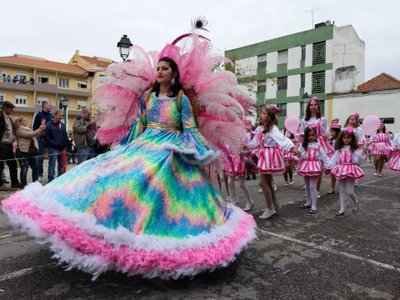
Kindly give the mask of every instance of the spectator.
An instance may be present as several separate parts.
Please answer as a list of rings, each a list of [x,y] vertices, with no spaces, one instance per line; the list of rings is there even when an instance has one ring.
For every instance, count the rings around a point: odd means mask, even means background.
[[[6,82],[7,80],[5,72],[4,74],[3,72],[2,77],[3,82]]]
[[[52,120],[46,124],[46,130],[44,135],[48,149],[49,158],[48,173],[48,182],[51,182],[55,177],[55,166],[57,160],[57,177],[63,174],[62,155],[62,151],[65,150],[68,145],[68,138],[65,125],[61,121],[64,116],[62,110],[56,110]]]
[[[46,124],[52,120],[51,112],[52,108],[52,104],[47,101],[43,101],[42,104],[42,111],[37,113],[34,118],[33,126],[32,127],[35,132],[41,125],[42,124]],[[46,143],[44,135],[43,135],[38,139],[39,145],[39,149],[37,162],[38,170],[39,180],[40,182],[43,178],[43,162],[47,147],[46,148]]]
[[[13,112],[14,106],[10,101],[4,101],[2,105],[2,111],[0,114],[0,160],[5,160],[9,168],[10,175],[11,181],[11,188],[20,188],[20,184],[18,180],[17,169],[17,165],[14,154],[13,149],[13,137],[15,132],[13,122],[10,116]],[[4,162],[1,162],[0,168],[4,170]],[[2,181],[0,185],[4,184]]]
[[[11,80],[12,82],[11,77],[9,73],[7,76],[7,82],[11,82]]]
[[[78,116],[74,122],[73,127],[73,132],[74,136],[75,144],[77,148],[78,164],[83,162],[94,157],[96,148],[96,142],[95,138],[96,132],[96,127],[95,122],[91,122],[91,111],[85,107],[81,112],[81,116]]]
[[[39,128],[35,131],[34,131],[29,127],[27,118],[23,117],[20,117],[15,120],[15,124],[17,141],[17,145],[16,156],[19,161],[21,170],[20,173],[21,186],[24,187],[27,185],[27,175],[29,166],[32,170],[32,180],[33,182],[38,180],[37,160],[36,157],[39,149],[38,142],[36,138],[42,135],[46,127],[46,124],[41,124]]]
[[[67,151],[68,152],[67,159],[68,163],[73,164],[75,164],[75,160],[77,149],[76,151],[76,146],[75,142],[73,138],[73,134],[71,132],[69,135],[69,143]]]

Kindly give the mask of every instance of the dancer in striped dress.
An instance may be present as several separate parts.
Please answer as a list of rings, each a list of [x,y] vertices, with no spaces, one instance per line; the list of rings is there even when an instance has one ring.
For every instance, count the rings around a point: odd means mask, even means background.
[[[366,139],[365,134],[361,126],[360,127],[360,123],[359,119],[360,117],[358,113],[354,113],[348,117],[344,125],[346,128],[346,126],[350,126],[352,127],[357,138],[358,144],[363,148],[366,142]]]
[[[382,120],[380,126],[376,133],[372,134],[370,139],[371,141],[371,153],[374,157],[374,161],[375,171],[374,175],[381,177],[385,161],[390,157],[391,153],[391,146],[390,137],[387,132],[386,127]]]
[[[335,145],[337,149],[332,159],[333,168],[331,171],[331,175],[338,179],[340,190],[340,208],[336,215],[337,216],[343,216],[345,212],[346,195],[353,201],[353,206],[352,210],[353,214],[357,213],[359,204],[358,200],[354,192],[355,180],[358,180],[364,177],[364,172],[358,165],[362,164],[365,160],[365,150],[358,150],[359,146],[355,131],[351,126],[347,126],[340,134]]]
[[[330,137],[329,141],[333,150],[332,152],[328,153],[327,154],[329,158],[332,158],[335,152],[334,149],[335,149],[336,141],[341,131],[341,125],[339,124],[339,120],[338,118],[334,118],[332,121],[329,132],[330,132]],[[327,194],[331,194],[335,193],[336,179],[335,177],[331,175],[331,188],[332,189],[328,190]]]
[[[391,158],[387,164],[387,166],[391,169],[395,171],[400,171],[400,132],[398,132],[395,136],[392,142],[392,148],[393,152]]]
[[[276,212],[275,208],[279,207],[273,186],[272,179],[272,174],[284,172],[285,168],[284,159],[280,147],[297,155],[298,155],[298,152],[292,141],[283,135],[279,130],[277,126],[277,113],[279,113],[279,109],[273,105],[267,105],[262,112],[261,117],[264,126],[263,131],[253,138],[252,143],[243,146],[250,150],[259,148],[259,154],[258,167],[260,174],[260,186],[263,192],[266,201],[267,207],[259,218],[267,219],[274,215]]]
[[[305,129],[311,125],[315,125],[317,137],[317,140],[319,144],[327,154],[330,150],[328,124],[326,118],[321,115],[320,100],[319,98],[314,96],[310,100],[310,101],[307,105],[306,109],[306,113],[303,119],[300,124],[300,129],[303,133]],[[320,188],[322,177],[320,176],[317,183],[317,198],[320,198]]]
[[[296,159],[295,155],[291,152],[284,149],[282,149],[285,163],[285,171],[283,175],[285,182],[285,186],[291,185],[294,183],[293,180],[293,170],[295,170],[295,165]],[[296,139],[295,135],[291,133],[287,130],[285,128],[284,135],[291,140],[294,144],[296,143]]]
[[[331,169],[331,162],[323,148],[317,141],[317,126],[313,123],[310,127],[306,127],[302,144],[299,149],[300,153],[300,161],[298,169],[298,174],[304,177],[306,193],[306,203],[300,206],[300,208],[309,209],[309,214],[315,214],[317,211],[317,183],[322,174],[324,169],[328,170]]]

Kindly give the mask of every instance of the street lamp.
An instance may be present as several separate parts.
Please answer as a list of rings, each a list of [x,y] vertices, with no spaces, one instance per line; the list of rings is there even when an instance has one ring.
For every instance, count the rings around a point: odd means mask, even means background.
[[[306,92],[305,92],[302,97],[306,102],[310,97],[310,95]]]
[[[117,43],[117,47],[119,47],[120,55],[124,62],[128,57],[129,55],[129,48],[133,45],[127,35],[123,35],[119,42]]]
[[[67,107],[68,109],[69,98],[65,95],[59,99],[59,109],[63,109],[64,111],[64,117],[66,129],[68,132],[68,114]]]

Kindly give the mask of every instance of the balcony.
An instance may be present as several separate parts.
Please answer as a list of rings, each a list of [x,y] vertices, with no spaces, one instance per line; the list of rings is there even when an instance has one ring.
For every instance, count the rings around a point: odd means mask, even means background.
[[[79,91],[67,89],[61,89],[56,85],[39,83],[31,84],[25,84],[9,82],[0,82],[0,89],[10,90],[14,90],[32,92],[36,92],[56,94],[61,94],[70,96],[85,97],[90,97],[90,91]]]

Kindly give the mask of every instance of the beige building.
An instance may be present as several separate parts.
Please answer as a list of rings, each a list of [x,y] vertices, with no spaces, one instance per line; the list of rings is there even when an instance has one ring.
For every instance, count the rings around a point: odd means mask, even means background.
[[[71,130],[72,123],[76,116],[79,115],[82,108],[89,106],[92,87],[92,73],[86,69],[74,64],[68,64],[50,61],[42,58],[28,56],[24,55],[15,54],[11,56],[0,57],[0,101],[6,100],[13,103],[16,106],[14,110],[14,117],[23,116],[32,121],[35,113],[41,110],[41,102],[48,101],[52,104],[54,108],[58,108],[60,100],[63,96],[69,97],[68,114],[68,129]]]

